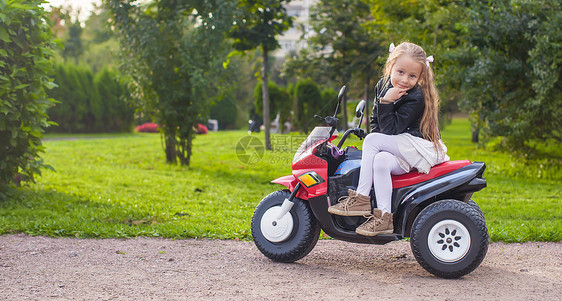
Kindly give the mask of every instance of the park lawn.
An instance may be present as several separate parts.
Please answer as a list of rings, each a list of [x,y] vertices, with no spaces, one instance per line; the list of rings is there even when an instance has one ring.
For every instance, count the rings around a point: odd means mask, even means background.
[[[0,203],[0,234],[23,232],[32,235],[91,237],[97,238],[147,236],[178,238],[204,237],[226,239],[251,239],[250,223],[254,208],[265,195],[283,187],[270,183],[271,179],[291,173],[290,164],[294,152],[305,136],[297,134],[272,136],[274,151],[265,153],[259,162],[252,164],[241,163],[235,152],[238,140],[248,136],[245,131],[224,131],[195,137],[190,168],[166,164],[160,136],[156,134],[131,134],[96,136],[80,135],[80,139],[72,140],[67,136],[53,136],[53,140],[44,141],[47,149],[42,158],[57,171],[45,170],[35,184],[20,188],[21,195]],[[509,154],[478,148],[470,142],[470,125],[466,119],[455,119],[442,133],[452,160],[467,159],[486,162],[488,187],[472,196],[484,212],[492,241],[510,242],[533,241],[562,241],[562,214],[560,161],[556,159],[524,160]],[[359,146],[361,142],[354,138],[351,143]],[[252,135],[263,140],[263,133]]]

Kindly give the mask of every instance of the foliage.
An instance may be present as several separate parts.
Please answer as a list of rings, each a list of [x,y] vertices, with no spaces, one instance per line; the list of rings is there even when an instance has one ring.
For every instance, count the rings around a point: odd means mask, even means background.
[[[109,21],[111,17],[111,13],[106,7],[102,5],[98,7],[94,3],[95,9],[91,13],[87,20],[84,23],[84,28],[83,35],[84,39],[90,44],[99,44],[115,38],[115,33],[111,29]]]
[[[453,1],[415,0],[404,2],[369,0],[373,20],[368,24],[372,32],[388,36],[392,42],[407,40],[422,45],[428,54],[434,54],[436,59],[433,65],[442,102],[443,112],[448,113],[455,111],[459,105],[471,113],[476,129],[482,129],[486,137],[503,136],[505,144],[512,149],[527,150],[532,143],[549,141],[560,144],[560,128],[562,124],[559,107],[562,103],[560,77],[561,45],[557,42],[562,35],[559,22],[562,17],[560,2],[551,0],[533,1],[510,0],[494,1]]]
[[[339,85],[339,81],[336,80],[332,71],[325,61],[318,57],[322,50],[318,46],[311,44],[310,46],[302,49],[295,55],[286,58],[285,63],[283,64],[281,76],[288,79],[294,79],[298,80],[302,77],[311,79],[317,83],[321,83],[325,87],[334,87]]]
[[[240,13],[239,17],[232,27],[230,35],[234,40],[233,47],[238,50],[245,51],[255,49],[261,46],[262,60],[261,82],[269,83],[268,76],[268,58],[269,52],[275,50],[279,45],[275,37],[292,27],[292,18],[287,15],[284,6],[290,0],[238,0],[238,8]],[[265,143],[266,149],[271,150],[270,131],[270,99],[268,85],[262,85],[263,112],[265,131]]]
[[[258,71],[259,65],[257,61],[258,54],[247,52],[242,55],[235,55],[230,57],[228,67],[225,71],[227,72],[231,71],[232,77],[231,83],[235,83],[233,90],[233,97],[236,103],[237,109],[237,119],[235,128],[246,128],[248,125],[248,121],[250,118],[250,111],[255,110],[254,105],[254,89],[258,81],[255,75]]]
[[[513,149],[526,150],[533,141],[545,142],[551,140],[559,144],[562,140],[561,132],[562,118],[560,107],[562,106],[562,75],[560,65],[562,61],[562,45],[559,41],[562,37],[562,30],[559,25],[562,18],[562,4],[556,0],[528,1],[504,0],[491,3],[471,2],[469,30],[471,48],[463,54],[468,62],[466,78],[462,87],[465,94],[463,106],[471,112],[488,137],[503,136],[505,145]]]
[[[386,48],[392,42],[396,44],[407,41],[421,45],[428,55],[432,55],[436,58],[432,65],[436,82],[440,95],[442,114],[450,114],[458,110],[457,104],[462,96],[459,92],[460,87],[464,80],[464,72],[462,60],[459,56],[467,47],[469,32],[466,27],[466,14],[467,8],[465,2],[453,1],[421,0],[415,0],[404,2],[369,0],[373,20],[367,24],[372,34],[385,37],[385,44]]]
[[[78,63],[79,56],[84,52],[81,36],[83,30],[78,20],[77,19],[74,23],[69,26],[68,37],[64,43],[65,47],[63,51],[63,57],[66,62],[69,57],[74,58],[75,63]]]
[[[103,108],[99,94],[93,82],[93,74],[88,66],[77,66],[73,64],[57,64],[55,67],[55,82],[58,86],[47,94],[60,102],[48,111],[53,120],[60,124],[55,131],[68,132],[95,132],[102,124],[101,116]]]
[[[310,43],[319,48],[317,52],[317,60],[322,64],[327,65],[328,71],[339,85],[345,84],[349,86],[353,77],[364,81],[365,98],[369,99],[369,88],[373,83],[371,82],[380,68],[373,67],[378,58],[385,54],[386,47],[382,46],[378,36],[370,34],[364,25],[371,17],[368,4],[362,0],[320,0],[311,12],[311,25],[316,34],[310,38]],[[347,101],[345,97],[342,106],[343,110],[342,123],[347,128]]]
[[[55,83],[58,85],[47,93],[59,102],[47,111],[52,120],[59,124],[51,129],[52,132],[82,133],[127,131],[131,129],[133,120],[133,111],[125,101],[127,97],[126,88],[119,80],[119,75],[115,72],[106,68],[94,76],[88,65],[77,66],[71,63],[64,64],[60,63],[55,65]]]
[[[126,74],[131,77],[132,95],[142,109],[150,113],[161,127],[165,142],[166,162],[173,163],[178,161],[183,165],[189,165],[192,152],[191,147],[194,135],[193,128],[198,122],[204,122],[208,114],[207,95],[213,84],[212,78],[215,77],[228,50],[224,41],[224,33],[230,28],[232,21],[231,16],[232,2],[224,0],[204,1],[186,0],[182,1],[172,0],[165,0],[154,2],[146,6],[123,0],[110,0],[105,3],[114,17],[114,24],[120,39],[123,64]]]
[[[333,115],[334,111],[332,110],[335,108],[337,101],[338,96],[338,92],[334,90],[329,88],[326,88],[321,91],[322,105],[322,109],[318,115],[324,116]],[[339,111],[338,114],[340,114]]]
[[[94,10],[85,22],[82,35],[82,40],[85,46],[84,52],[80,55],[80,61],[88,64],[94,73],[98,73],[104,68],[118,69],[118,58],[117,54],[119,50],[119,42],[115,34],[111,29],[109,21],[111,19],[111,15],[106,6],[102,6]]]
[[[310,78],[305,80],[300,80],[296,86],[296,97],[298,106],[297,111],[297,125],[302,132],[307,133],[314,122],[313,116],[316,114],[322,116],[327,116],[323,113],[318,111],[323,107],[321,91],[318,86]]]
[[[219,101],[213,106],[210,109],[210,118],[217,120],[221,129],[231,129],[235,127],[238,115],[238,108],[235,101],[234,97],[230,96]]]
[[[81,237],[115,237],[154,236],[176,238],[198,237],[251,240],[250,223],[254,208],[263,196],[283,187],[268,181],[291,173],[290,165],[295,151],[305,137],[301,135],[271,135],[277,148],[272,152],[266,152],[261,161],[253,165],[244,165],[237,159],[233,145],[248,134],[244,131],[225,131],[199,136],[194,142],[194,157],[190,167],[168,165],[163,160],[164,154],[158,150],[160,138],[152,134],[129,134],[79,135],[88,139],[46,141],[47,151],[44,159],[59,172],[44,172],[37,184],[29,188],[22,188],[23,196],[0,203],[0,234],[18,232],[34,235]],[[465,133],[471,129],[467,119],[455,119],[442,133],[453,160],[467,159],[486,162],[485,175],[489,186],[474,194],[473,198],[483,210],[492,241],[518,242],[527,241],[560,241],[562,237],[562,209],[560,205],[561,181],[560,163],[544,160],[521,160],[508,154],[477,149]],[[361,147],[362,142],[353,137],[348,143]],[[281,149],[281,141],[285,141],[286,150]],[[261,139],[265,136],[252,134]]]
[[[66,62],[69,58],[73,58],[75,64],[79,65],[85,63],[89,65],[94,73],[100,72],[104,67],[113,68],[117,68],[117,56],[115,55],[118,51],[118,40],[111,29],[109,21],[111,17],[110,13],[105,6],[97,7],[94,2],[94,9],[86,21],[78,21],[79,10],[74,9],[68,3],[59,7],[52,7],[48,15],[51,22],[51,29],[65,47],[60,50],[57,56],[57,62],[59,55]]]
[[[270,81],[268,85],[269,94],[270,98],[270,113],[269,120],[274,120],[279,112],[280,116],[280,124],[284,124],[282,123],[289,118],[292,105],[292,99],[290,95],[286,90],[281,87],[277,86],[274,82]],[[263,118],[263,103],[262,82],[258,82],[254,90],[254,104],[256,111],[256,115]]]
[[[133,123],[134,111],[128,103],[129,97],[126,85],[121,75],[117,72],[105,66],[94,78],[94,85],[97,90],[103,106],[101,118],[103,124],[102,128],[104,132],[122,132],[129,131],[131,128]]]
[[[52,124],[49,120],[45,110],[55,101],[47,97],[45,90],[54,86],[50,77],[52,50],[54,46],[44,11],[39,5],[42,1],[37,0],[17,1],[0,0],[0,67],[0,198],[4,197],[9,185],[16,178],[25,181],[34,181],[34,174],[40,174],[40,168],[45,166],[39,154],[44,151],[41,141],[42,134],[45,128]]]
[[[288,1],[286,0],[239,0],[238,6],[240,10],[240,15],[233,27],[230,33],[234,40],[233,47],[238,50],[244,51],[254,49],[258,47],[264,47],[264,51],[272,51],[279,47],[276,36],[289,28],[292,24],[292,19],[286,13],[284,6]]]

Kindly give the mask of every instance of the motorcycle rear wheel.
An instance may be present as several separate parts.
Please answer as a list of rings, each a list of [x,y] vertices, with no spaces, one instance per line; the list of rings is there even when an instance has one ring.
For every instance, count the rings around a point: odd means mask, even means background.
[[[430,273],[443,278],[458,278],[471,272],[478,267],[485,257],[487,252],[489,240],[488,232],[482,212],[470,204],[455,200],[443,200],[434,203],[423,209],[416,218],[411,231],[410,242],[414,256],[420,265]]]

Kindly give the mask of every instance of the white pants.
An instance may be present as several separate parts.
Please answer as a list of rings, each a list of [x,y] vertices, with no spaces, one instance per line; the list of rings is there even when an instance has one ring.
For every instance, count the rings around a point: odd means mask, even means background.
[[[396,157],[404,158],[400,152],[396,140],[396,136],[377,133],[370,133],[364,140],[363,145],[361,165],[359,181],[357,189],[358,194],[369,196],[371,188],[374,185],[375,194],[377,203],[377,208],[385,212],[391,212],[392,184],[391,175],[400,175],[406,173],[400,166]]]

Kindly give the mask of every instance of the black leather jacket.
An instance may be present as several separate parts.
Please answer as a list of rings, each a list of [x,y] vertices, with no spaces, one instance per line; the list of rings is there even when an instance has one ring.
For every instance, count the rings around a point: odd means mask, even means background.
[[[395,135],[403,133],[408,133],[417,137],[424,138],[420,131],[420,124],[423,114],[425,105],[423,92],[419,84],[407,91],[407,95],[404,95],[394,102],[389,104],[380,103],[380,100],[392,86],[389,79],[383,78],[377,84],[375,88],[375,102],[371,118],[371,132],[377,132],[390,135]]]

